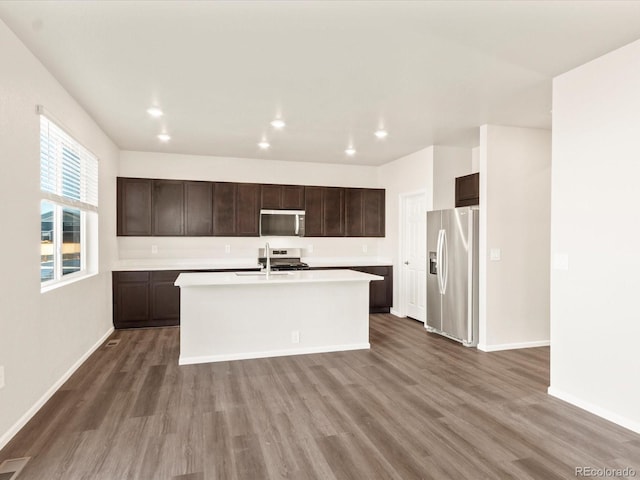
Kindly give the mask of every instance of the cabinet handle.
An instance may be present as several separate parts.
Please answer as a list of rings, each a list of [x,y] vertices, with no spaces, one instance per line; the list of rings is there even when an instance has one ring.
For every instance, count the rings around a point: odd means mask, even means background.
[[[404,263],[405,265],[409,265],[409,261],[405,261]]]

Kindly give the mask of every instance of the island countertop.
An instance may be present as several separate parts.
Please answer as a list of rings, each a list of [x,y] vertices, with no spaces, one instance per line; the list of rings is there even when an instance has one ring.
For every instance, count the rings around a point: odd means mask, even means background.
[[[247,285],[286,284],[315,283],[353,282],[362,281],[380,281],[385,279],[380,276],[344,269],[346,270],[307,270],[280,272],[271,272],[268,279],[264,273],[258,272],[207,272],[181,273],[175,281],[175,286],[181,287]]]

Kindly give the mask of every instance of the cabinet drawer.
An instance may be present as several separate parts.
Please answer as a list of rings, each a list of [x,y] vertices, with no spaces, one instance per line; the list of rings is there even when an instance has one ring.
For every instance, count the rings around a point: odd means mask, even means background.
[[[182,271],[150,271],[151,278],[151,282],[174,282]]]
[[[149,281],[149,272],[133,271],[131,272],[113,272],[114,276],[118,282],[145,282]]]

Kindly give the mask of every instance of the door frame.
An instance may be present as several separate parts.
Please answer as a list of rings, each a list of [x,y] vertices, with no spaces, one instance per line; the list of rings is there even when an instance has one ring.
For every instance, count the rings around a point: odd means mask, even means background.
[[[403,258],[405,258],[405,247],[406,227],[405,223],[406,201],[409,197],[423,196],[425,201],[425,226],[426,224],[426,213],[429,208],[428,202],[427,189],[420,189],[414,191],[399,193],[399,223],[398,261],[397,263],[399,284],[398,291],[398,301],[399,311],[395,314],[400,317],[406,317],[408,299],[407,286],[407,280],[406,275],[403,269]]]

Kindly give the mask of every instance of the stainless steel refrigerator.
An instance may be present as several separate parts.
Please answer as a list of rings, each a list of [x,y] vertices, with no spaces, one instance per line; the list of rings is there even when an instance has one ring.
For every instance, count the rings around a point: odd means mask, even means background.
[[[427,320],[424,327],[429,331],[440,334],[462,343],[466,346],[476,346],[478,342],[478,240],[479,211],[477,207],[463,207],[452,209],[427,212],[427,249],[428,253],[427,290]]]

